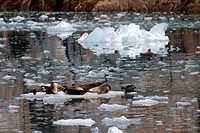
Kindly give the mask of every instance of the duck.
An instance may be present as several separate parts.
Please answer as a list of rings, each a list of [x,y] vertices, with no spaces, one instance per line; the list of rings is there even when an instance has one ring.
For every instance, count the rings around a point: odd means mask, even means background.
[[[125,86],[126,87],[122,86],[121,89],[122,90],[124,90],[125,94],[132,93],[130,92],[135,92],[136,86],[132,84],[129,84]]]

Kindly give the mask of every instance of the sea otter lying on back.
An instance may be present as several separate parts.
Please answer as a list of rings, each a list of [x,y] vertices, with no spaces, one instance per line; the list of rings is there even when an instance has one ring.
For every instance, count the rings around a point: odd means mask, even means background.
[[[81,95],[85,94],[87,92],[92,92],[100,94],[107,93],[110,89],[111,91],[111,86],[109,84],[102,82],[90,82],[92,83],[81,84],[73,83],[70,87],[68,86],[63,86],[56,83],[51,83],[51,85],[49,86],[41,86],[37,88],[34,88],[32,91],[34,95],[38,92],[46,92],[48,94],[55,94],[59,92],[60,91],[62,91],[66,93],[66,94]]]

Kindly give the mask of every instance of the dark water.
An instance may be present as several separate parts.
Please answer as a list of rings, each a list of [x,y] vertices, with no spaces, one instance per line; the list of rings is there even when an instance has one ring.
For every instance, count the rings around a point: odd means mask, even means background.
[[[150,14],[118,13],[108,14],[70,13],[22,13],[17,14],[11,13],[1,13],[1,16],[7,24],[2,24],[0,32],[0,116],[0,132],[7,132],[80,132],[107,132],[112,125],[106,125],[101,121],[106,117],[112,118],[123,116],[130,119],[140,119],[140,122],[131,124],[124,128],[118,128],[128,133],[137,132],[199,132],[200,125],[199,112],[200,65],[200,16],[196,15]],[[78,44],[77,40],[83,31],[89,31],[97,27],[112,26],[116,27],[121,24],[126,24],[133,23],[138,24],[145,29],[150,29],[151,26],[159,22],[165,22],[169,23],[169,28],[166,33],[169,37],[170,41],[168,45],[178,49],[168,51],[168,55],[165,56],[155,55],[151,61],[143,57],[134,59],[122,58],[117,54],[96,56],[89,50],[84,48]],[[19,98],[20,94],[28,93],[33,86],[57,82],[64,85],[74,81],[82,83],[99,80],[104,80],[104,73],[108,74],[107,80],[114,91],[120,91],[122,86],[128,84],[134,84],[137,88],[137,96],[143,96],[144,97],[151,96],[168,97],[167,103],[161,103],[151,106],[137,106],[132,103],[134,97],[126,96],[118,96],[110,98],[80,99],[75,99],[60,105],[52,104],[45,104],[40,100],[33,101]],[[54,22],[60,20],[64,20],[74,24],[78,31],[64,40],[62,40],[56,36],[47,34],[45,28]],[[53,124],[53,121],[64,119],[74,119],[77,118],[91,118],[96,122],[92,127],[83,126],[61,126]],[[126,105],[130,108],[126,110],[109,112],[101,111],[97,109],[102,103]],[[26,19],[12,25],[10,18],[15,18],[19,14]],[[25,22],[32,20],[39,23],[34,28],[30,26]],[[49,15],[48,20],[38,19],[43,14]]]

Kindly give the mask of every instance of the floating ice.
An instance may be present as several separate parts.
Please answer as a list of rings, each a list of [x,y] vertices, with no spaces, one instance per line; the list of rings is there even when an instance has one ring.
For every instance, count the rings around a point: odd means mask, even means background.
[[[108,130],[108,133],[123,133],[121,130],[114,126],[112,128],[111,126]]]
[[[131,103],[137,106],[150,106],[155,105],[159,103],[163,103],[167,104],[169,99],[168,97],[162,96],[156,96],[158,95],[154,96],[150,96],[144,97],[140,95],[137,97],[132,98],[135,100]]]
[[[7,24],[5,23],[3,18],[0,18],[0,25],[2,25]]]
[[[14,105],[9,105],[8,108],[11,109],[16,109],[20,108],[20,106]]]
[[[47,103],[52,104],[57,103],[61,104],[67,101],[70,101],[72,99],[78,99],[82,98],[85,99],[102,98],[109,98],[119,96],[123,96],[124,94],[124,92],[122,91],[109,91],[108,93],[102,94],[92,93],[88,92],[83,95],[70,95],[63,93],[65,92],[60,92],[57,94],[51,95],[47,94],[44,92],[37,92],[36,96],[35,94],[34,96],[33,93],[23,94],[19,95],[21,96],[16,99],[25,99],[32,100],[36,99],[39,100],[43,100],[44,103]],[[34,81],[32,84],[32,82],[28,84],[30,84],[35,86],[37,85]]]
[[[46,104],[63,104],[68,101],[72,101],[70,100],[72,99],[66,98],[64,94],[59,92],[57,95],[50,95],[46,97],[43,98],[43,103]]]
[[[12,19],[15,20],[13,21],[19,22],[25,19],[24,17],[18,16]]]
[[[48,16],[46,15],[41,15],[40,18],[42,20],[44,20],[48,18]]]
[[[4,80],[13,80],[18,79],[14,76],[6,75],[3,77],[1,78]]]
[[[78,125],[85,126],[89,126],[89,127],[93,125],[94,123],[95,125],[95,121],[91,119],[66,119],[68,120],[60,119],[62,120],[54,121],[53,120],[53,124],[58,125],[73,126]]]
[[[7,110],[11,113],[13,113],[18,112],[18,108],[19,110],[20,106],[13,105],[9,105],[8,108],[10,110]]]
[[[137,106],[150,106],[158,104],[159,102],[155,100],[147,99],[143,99],[145,100],[137,100],[132,102],[132,104],[136,105]]]
[[[187,106],[192,104],[189,102],[177,102],[176,105],[179,106]]]
[[[106,104],[101,104],[98,108],[99,110],[104,111],[112,111],[123,110],[128,109],[128,106],[115,104],[110,105]]]
[[[52,35],[56,35],[60,37],[62,39],[64,39],[70,35],[75,31],[75,27],[74,29],[73,26],[71,24],[64,22],[66,21],[62,21],[57,24],[58,25],[47,27],[47,33]]]
[[[116,52],[114,51],[118,51],[122,57],[131,57],[133,58],[141,53],[145,53],[150,48],[152,52],[158,54],[166,54],[167,52],[165,46],[167,44],[168,44],[169,39],[165,34],[166,29],[167,31],[168,24],[164,23],[158,24],[153,27],[152,27],[150,31],[142,30],[141,30],[139,25],[136,25],[132,23],[133,24],[125,25],[120,25],[118,29],[116,31],[114,28],[110,27],[101,29],[102,28],[97,27],[89,34],[87,33],[83,34],[78,40],[78,41],[84,48],[89,49],[95,53],[96,55],[105,54],[112,54]]]
[[[128,119],[124,116],[120,116],[122,117],[109,118],[107,117],[102,120],[102,124],[106,125],[107,126],[115,126],[121,128],[127,128],[128,125],[135,124],[141,124],[141,119],[140,118],[136,118]]]

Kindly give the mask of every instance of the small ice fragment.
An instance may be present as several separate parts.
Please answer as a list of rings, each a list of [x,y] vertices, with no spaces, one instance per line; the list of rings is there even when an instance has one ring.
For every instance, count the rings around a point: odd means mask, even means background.
[[[14,76],[7,75],[1,78],[4,80],[13,80],[18,79]]]
[[[56,35],[62,38],[63,39],[67,37],[73,33],[76,29],[74,28],[73,27],[71,24],[64,21],[62,21],[57,24],[58,25],[47,27],[47,33],[52,35]]]
[[[123,129],[127,127],[128,125],[135,124],[141,124],[141,119],[140,118],[136,118],[128,119],[124,116],[122,116],[120,117],[111,118],[105,117],[102,121],[102,123],[107,126],[116,126],[120,128],[124,128]]]
[[[111,126],[108,130],[108,133],[123,133],[121,130],[114,126],[112,128]]]
[[[177,102],[176,105],[179,106],[187,106],[192,104],[189,102]]]
[[[74,125],[88,126],[91,127],[94,123],[95,125],[95,121],[90,118],[88,119],[66,119],[68,120],[60,119],[62,120],[53,121],[53,124],[58,125],[75,126]]]
[[[19,22],[25,19],[24,17],[18,16],[12,19],[15,20],[13,21]]]
[[[8,108],[11,109],[17,109],[21,107],[19,106],[13,105],[9,105]]]
[[[99,110],[104,111],[112,111],[123,110],[128,109],[128,106],[115,104],[110,105],[106,104],[101,104],[98,108]]]
[[[46,15],[42,15],[41,14],[40,19],[44,20],[48,18],[48,16]]]
[[[147,99],[143,99],[145,100],[140,100],[134,101],[131,103],[137,106],[150,106],[158,104],[159,102],[155,100]]]

